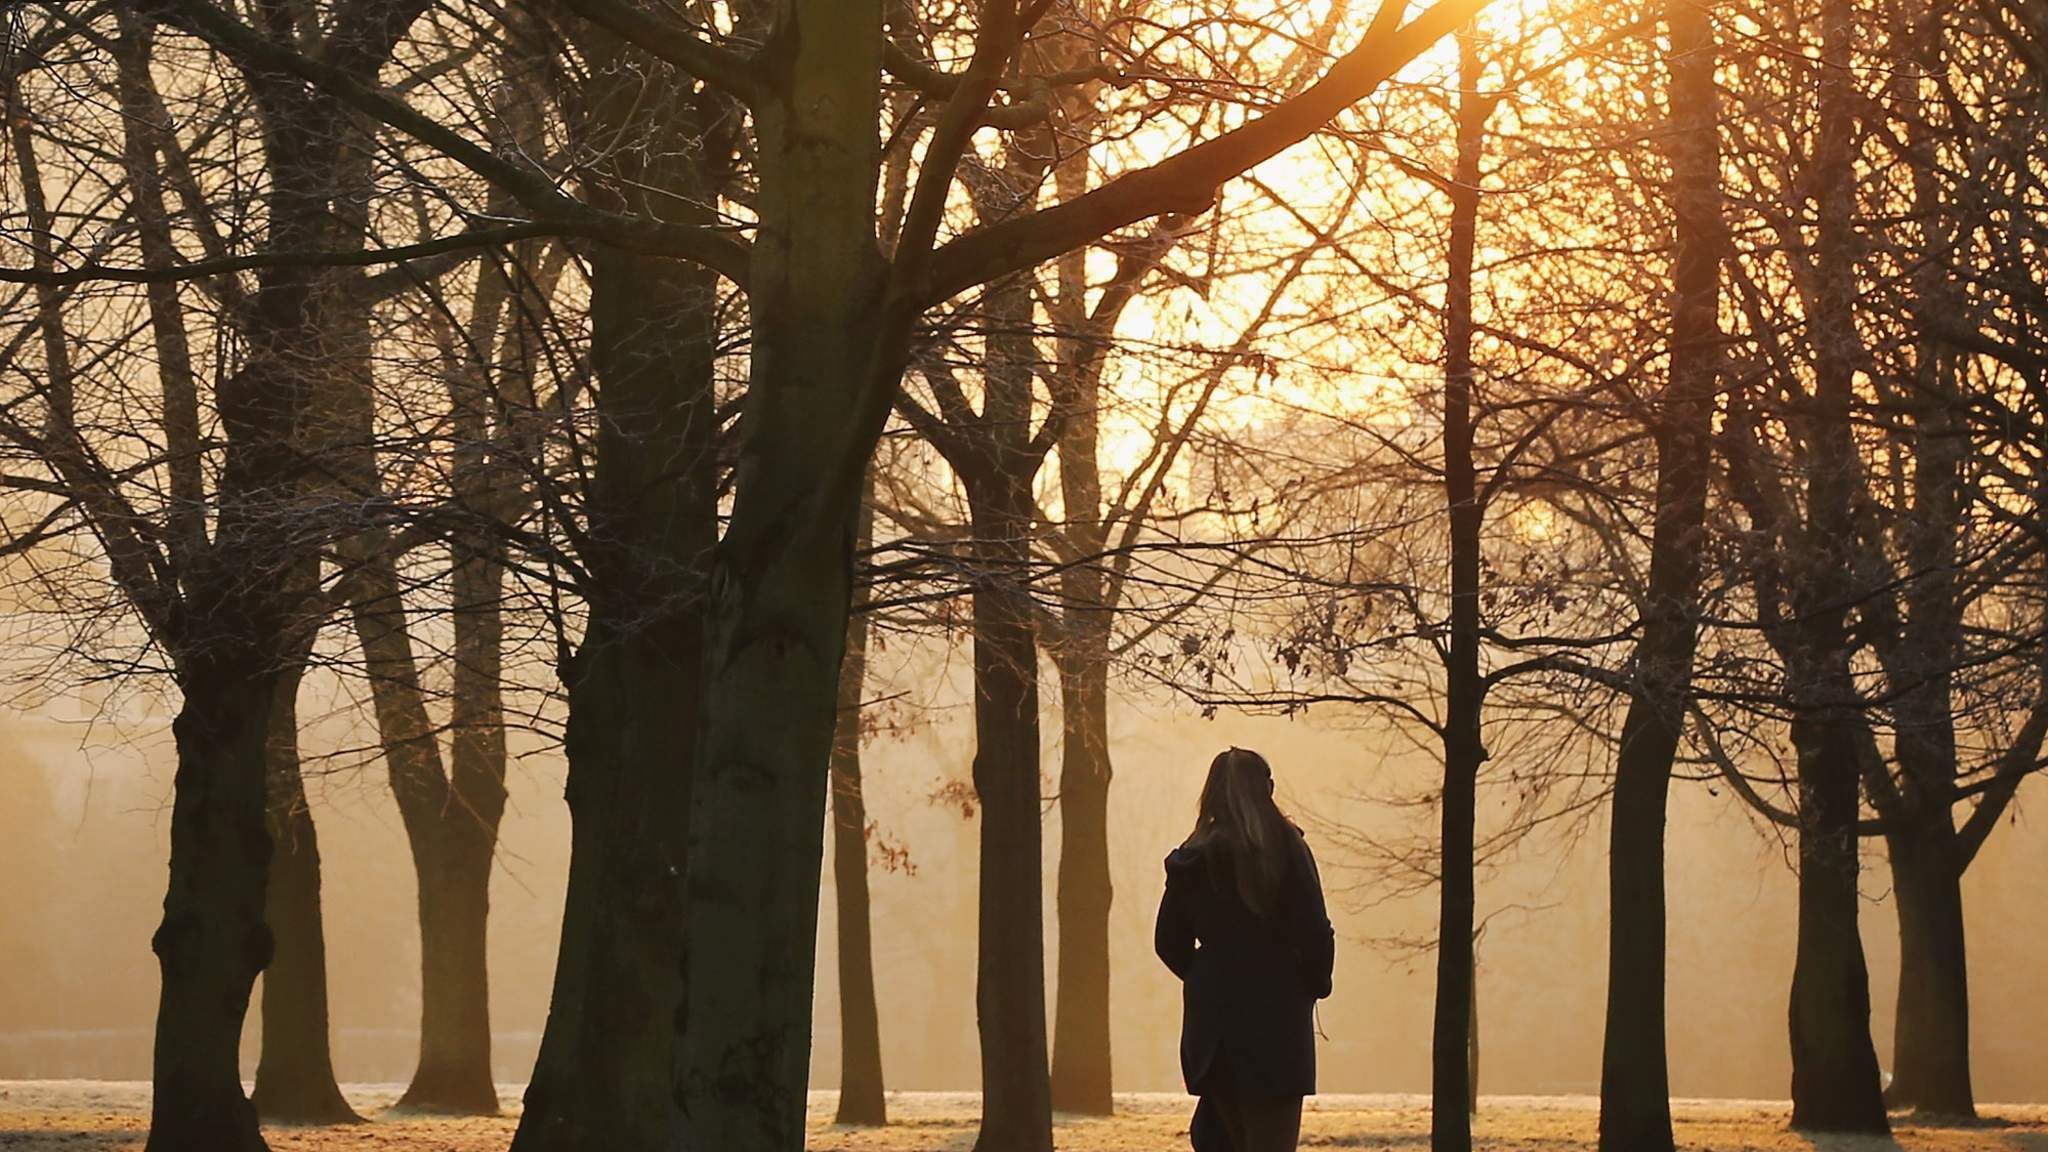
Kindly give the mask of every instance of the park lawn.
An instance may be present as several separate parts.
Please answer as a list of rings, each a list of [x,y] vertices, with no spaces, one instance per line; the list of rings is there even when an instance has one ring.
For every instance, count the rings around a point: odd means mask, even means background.
[[[1680,1101],[1675,1107],[1679,1146],[1704,1152],[2048,1152],[2048,1106],[1987,1107],[1986,1122],[1976,1126],[1931,1125],[1897,1117],[1896,1141],[1849,1137],[1809,1137],[1787,1129],[1788,1104],[1762,1101]],[[0,1081],[0,1151],[24,1152],[139,1152],[144,1142],[148,1100],[146,1084],[75,1081]],[[350,1086],[349,1095],[371,1122],[331,1128],[268,1128],[274,1152],[504,1152],[514,1128],[519,1089],[506,1089],[507,1116],[457,1119],[390,1112],[398,1086]],[[967,1093],[901,1093],[890,1096],[892,1125],[885,1129],[850,1129],[831,1125],[832,1093],[812,1095],[810,1148],[824,1152],[969,1152],[975,1135],[976,1099]],[[1428,1116],[1425,1097],[1333,1095],[1312,1100],[1304,1119],[1303,1148],[1399,1150],[1427,1148]],[[1596,1102],[1586,1097],[1488,1097],[1475,1124],[1476,1146],[1487,1152],[1585,1152],[1595,1147]],[[1113,1119],[1061,1118],[1055,1135],[1061,1152],[1175,1152],[1185,1148],[1189,1099],[1178,1095],[1135,1094],[1119,1097],[1121,1114]]]

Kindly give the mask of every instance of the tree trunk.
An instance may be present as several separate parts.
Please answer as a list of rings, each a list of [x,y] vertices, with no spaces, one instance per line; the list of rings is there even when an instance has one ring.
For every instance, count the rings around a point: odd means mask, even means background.
[[[173,728],[179,761],[171,829],[170,881],[162,921],[152,941],[161,969],[148,1152],[257,1152],[267,1147],[259,1132],[256,1109],[243,1093],[239,1064],[240,1040],[253,982],[271,956],[272,938],[265,920],[266,874],[272,847],[265,820],[266,739],[279,674],[254,658],[201,653],[180,678],[184,699]]]
[[[871,934],[866,814],[862,775],[862,717],[869,629],[868,616],[857,612],[848,624],[847,650],[841,669],[837,722],[831,764],[831,782],[841,1038],[840,1089],[835,1124],[878,1126],[887,1124]],[[862,511],[856,546],[864,551],[872,540],[872,493]]]
[[[860,364],[868,342],[837,339],[872,322],[871,273],[819,284],[852,306],[811,311],[821,322],[762,325],[763,286],[755,285],[754,379],[743,420],[750,421],[733,515],[713,569],[702,724],[691,791],[684,1012],[680,1014],[684,1146],[735,1152],[799,1152],[803,1145],[822,847],[838,676],[845,634],[859,473],[841,494],[816,483],[844,454],[848,411],[830,401],[849,363]],[[764,384],[793,377],[813,385]]]
[[[483,938],[488,911],[488,882],[503,799],[502,780],[466,796],[444,775],[439,744],[425,702],[391,545],[383,532],[371,532],[343,547],[353,568],[348,577],[350,609],[362,649],[391,787],[408,839],[415,871],[421,950],[420,1061],[399,1106],[426,1112],[491,1115],[498,1109],[490,1062],[486,957]]]
[[[1477,93],[1479,65],[1474,37],[1469,30],[1458,37],[1461,86],[1456,177],[1453,189],[1446,306],[1446,371],[1443,398],[1444,480],[1450,544],[1449,632],[1443,741],[1445,759],[1441,808],[1440,902],[1432,1057],[1432,1152],[1469,1152],[1471,1145],[1471,1010],[1474,999],[1476,780],[1486,754],[1481,740],[1484,691],[1479,662],[1481,534],[1485,512],[1477,489],[1474,449],[1473,274],[1485,122],[1492,106]]]
[[[1904,597],[1907,610],[1897,654],[1885,664],[1904,687],[1896,706],[1895,752],[1902,778],[1895,793],[1883,789],[1873,800],[1898,798],[1889,811],[1883,803],[1901,946],[1889,1105],[1945,1115],[1974,1118],[1966,951],[1961,881],[1969,861],[1954,824],[1959,772],[1953,681],[1965,648],[1959,554],[1967,529],[1965,464],[1972,449],[1958,388],[1959,354],[1930,334],[1916,341],[1906,403],[1911,413],[1912,503],[1902,528],[1911,580]],[[1913,275],[1912,311],[1926,334],[1967,307],[1942,255],[1957,248],[1962,224],[1940,208],[1945,194],[1939,176],[1926,165],[1912,165],[1913,193],[1924,260]],[[1929,0],[1896,5],[1889,32],[1907,47],[1912,67],[1899,67],[1894,82],[1902,106],[1914,106],[1923,77],[1943,75],[1950,63],[1944,40],[1948,26]],[[1905,130],[1914,148],[1940,147],[1939,132],[1924,114],[1908,117]]]
[[[260,1056],[252,1099],[263,1121],[293,1124],[334,1124],[360,1121],[338,1087],[331,1060],[327,975],[321,895],[320,859],[315,827],[304,789],[298,747],[297,696],[304,665],[298,660],[279,677],[269,733],[267,816],[272,852],[264,915],[273,937],[275,950],[262,978]]]
[[[1112,769],[1107,726],[1108,679],[1107,610],[1096,600],[1068,603],[1068,627],[1081,641],[1060,656],[1063,738],[1059,794],[1061,837],[1058,879],[1058,976],[1051,1081],[1051,1102],[1056,1111],[1103,1116],[1113,1113],[1110,1012],[1110,917],[1113,896],[1108,843],[1108,806]]]
[[[690,814],[685,1012],[679,1017],[683,1145],[722,1152],[799,1152],[804,1142],[825,808],[863,477],[903,371],[915,305],[892,292],[875,234],[874,196],[879,176],[881,13],[879,0],[794,0],[780,9],[768,50],[786,79],[784,97],[756,107],[757,228],[747,282],[752,338],[731,518],[715,555],[708,612],[704,707]]]
[[[173,633],[160,638],[176,658],[183,703],[173,728],[179,759],[172,816],[170,882],[154,947],[163,972],[155,1044],[150,1152],[237,1152],[264,1148],[254,1107],[241,1092],[238,1049],[253,978],[271,957],[273,940],[264,920],[271,846],[265,804],[269,729],[288,658],[287,625],[298,606],[291,573],[318,548],[317,523],[301,504],[321,468],[308,462],[323,446],[305,435],[317,394],[333,375],[327,355],[336,298],[327,279],[310,267],[262,269],[245,315],[243,364],[213,392],[225,448],[213,500],[215,539],[176,574],[183,602]],[[276,251],[331,251],[362,240],[337,161],[349,153],[350,118],[340,107],[279,76],[253,87],[268,179],[264,200],[266,244]],[[329,62],[349,75],[373,77],[424,5],[405,0],[361,12],[365,35],[349,38]],[[204,544],[203,516],[192,518],[193,544]]]
[[[466,1115],[495,1115],[499,1106],[490,1059],[491,1045],[487,967],[488,884],[494,860],[495,826],[486,829],[461,805],[443,820],[429,850],[417,853],[418,911],[422,942],[421,1025],[419,1062],[399,1106],[420,1111]]]
[[[465,528],[450,538],[453,647],[448,773],[445,797],[429,834],[414,846],[422,946],[420,1063],[399,1105],[412,1110],[492,1116],[500,1110],[492,1063],[488,967],[489,886],[505,802],[506,747],[502,699],[502,545],[486,530]],[[519,483],[518,468],[508,457],[528,458],[513,435],[500,429],[494,452],[488,414],[530,402],[530,366],[522,363],[516,339],[508,335],[494,362],[475,363],[451,377],[451,427],[456,442],[452,480],[457,499],[474,516],[488,516]],[[511,286],[487,269],[475,298],[471,340],[476,357],[491,358]],[[514,314],[513,332],[524,331],[523,309]],[[513,258],[532,258],[531,249]]]
[[[1924,823],[1897,830],[1887,836],[1899,928],[1901,959],[1893,1051],[1893,1079],[1885,1096],[1888,1105],[1961,1118],[1975,1116],[1969,1045],[1970,1025],[1966,945],[1958,845],[1949,816],[1945,810]]]
[[[1649,584],[1636,660],[1639,678],[1621,729],[1611,821],[1608,982],[1602,1066],[1600,1152],[1668,1152],[1675,1147],[1670,1113],[1666,1029],[1666,813],[1670,778],[1683,728],[1696,644],[1700,541],[1704,526],[1720,348],[1718,310],[1722,218],[1714,32],[1710,9],[1691,0],[1673,0],[1663,12],[1671,44],[1667,57],[1672,176],[1668,193],[1675,217],[1674,295],[1667,388],[1653,431],[1658,461]]]
[[[513,1152],[580,1152],[588,1148],[665,1149],[679,1128],[679,1035],[684,1009],[686,890],[691,804],[705,703],[707,587],[717,535],[719,461],[714,370],[718,337],[717,277],[703,268],[602,248],[591,253],[592,356],[600,421],[582,552],[591,614],[580,647],[561,669],[569,697],[567,799],[572,820],[571,858],[562,933],[548,1019]],[[721,115],[715,101],[693,97],[669,72],[609,35],[587,27],[579,46],[592,63],[588,129],[596,139],[641,142],[620,153],[618,179],[589,182],[586,194],[600,206],[710,224],[720,178],[708,124]]]
[[[1029,481],[1008,468],[969,484],[978,561],[973,606],[976,753],[972,771],[981,819],[977,988],[983,1103],[977,1152],[1051,1152],[1051,1109],[1044,994],[1041,785],[1036,640],[1028,585],[1030,504]]]
[[[284,670],[292,662],[287,625],[302,606],[296,573],[317,544],[299,500],[309,489],[308,452],[319,447],[302,437],[315,391],[332,369],[322,361],[332,301],[311,269],[265,269],[249,312],[244,364],[214,390],[226,447],[214,500],[216,532],[212,544],[181,572],[182,616],[166,644],[176,657],[183,704],[173,725],[178,761],[172,817],[169,889],[153,945],[163,972],[154,1050],[150,1152],[244,1152],[266,1148],[239,1075],[239,1045],[254,977],[270,961],[274,941],[264,918],[271,850],[266,801],[270,728]],[[264,150],[272,179],[266,206],[270,242],[282,249],[320,249],[329,243],[333,168],[324,162],[343,136],[330,109],[282,87],[266,91]]]
[[[1055,262],[1056,292],[1046,304],[1054,329],[1056,401],[1067,409],[1057,438],[1065,536],[1078,562],[1066,564],[1060,576],[1061,625],[1055,657],[1062,697],[1061,836],[1057,896],[1057,984],[1051,1077],[1052,1104],[1056,1111],[1105,1117],[1113,1113],[1110,917],[1114,898],[1109,859],[1108,807],[1113,775],[1107,717],[1110,646],[1121,586],[1112,581],[1101,472],[1102,363],[1124,305],[1099,299],[1091,312],[1087,249],[1075,249]],[[1053,183],[1061,201],[1084,195],[1090,179],[1088,155],[1076,149],[1053,165]],[[1067,94],[1069,124],[1082,124],[1097,113],[1094,92],[1078,87]],[[1056,146],[1040,149],[1056,157]]]
[[[712,277],[693,267],[600,249],[592,265],[593,355],[598,376],[600,417],[588,549],[591,614],[584,641],[562,671],[569,695],[567,798],[572,818],[570,874],[550,1012],[513,1148],[517,1152],[579,1152],[591,1148],[664,1148],[676,1126],[676,1030],[682,1003],[685,906],[679,878],[685,874],[694,758],[704,689],[703,581],[716,530],[713,383],[716,329]]]
[[[1479,1009],[1475,974],[1469,1019],[1470,1029],[1468,1052],[1468,1090],[1469,1112],[1476,1116],[1479,1110],[1480,1038]]]
[[[1793,1127],[1803,1130],[1889,1132],[1876,1056],[1870,1037],[1868,975],[1858,929],[1858,818],[1860,787],[1859,762],[1849,717],[1795,720],[1801,823],[1799,831],[1799,909],[1797,951],[1789,1014],[1792,1058]]]
[[[1864,481],[1852,423],[1859,339],[1855,325],[1854,96],[1850,86],[1855,14],[1850,0],[1827,0],[1820,12],[1822,43],[1818,89],[1818,133],[1813,158],[1818,219],[1813,301],[1814,382],[1808,429],[1808,543],[1792,561],[1794,616],[1776,637],[1784,654],[1798,763],[1799,867],[1799,930],[1790,1008],[1793,1126],[1804,1129],[1883,1132],[1889,1129],[1869,1026],[1868,974],[1858,931],[1858,830],[1863,769],[1858,734],[1863,720],[1853,671],[1848,611],[1860,591],[1855,585],[1857,534],[1855,494]]]

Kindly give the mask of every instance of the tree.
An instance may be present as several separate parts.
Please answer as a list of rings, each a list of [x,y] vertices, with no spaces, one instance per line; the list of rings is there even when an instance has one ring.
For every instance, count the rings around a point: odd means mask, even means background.
[[[1622,722],[1611,820],[1608,990],[1601,1090],[1600,1145],[1603,1151],[1673,1149],[1665,1026],[1666,941],[1664,835],[1668,787],[1684,727],[1698,633],[1701,569],[1721,349],[1720,284],[1726,241],[1721,199],[1716,37],[1712,6],[1685,0],[1665,4],[1669,176],[1667,195],[1674,217],[1673,294],[1665,386],[1651,420],[1657,463],[1649,574],[1627,714]]]
[[[288,636],[303,606],[298,572],[334,519],[319,514],[313,462],[295,440],[325,366],[319,361],[338,293],[320,266],[266,267],[240,310],[241,357],[210,396],[220,431],[215,488],[206,493],[198,390],[182,342],[160,338],[177,327],[177,296],[158,292],[151,302],[159,337],[162,424],[170,447],[161,460],[172,498],[155,507],[139,503],[144,490],[124,490],[78,422],[80,374],[70,355],[61,295],[54,288],[57,237],[30,149],[20,153],[37,255],[39,313],[50,377],[42,433],[18,425],[9,437],[51,471],[76,513],[105,544],[114,583],[169,661],[183,700],[173,730],[180,764],[172,817],[171,879],[155,947],[164,975],[156,1030],[151,1149],[261,1149],[254,1109],[242,1093],[237,1052],[252,982],[273,952],[265,911],[270,842],[266,819],[272,722],[292,658]],[[333,252],[348,246],[333,206],[346,136],[343,108],[273,71],[249,74],[267,171],[265,242],[278,252]],[[391,6],[370,2],[352,8],[324,56],[341,76],[372,75],[391,52]],[[172,254],[154,240],[142,256],[145,271],[167,280]],[[119,35],[132,52],[148,33],[148,24],[123,8]]]
[[[1460,34],[1456,164],[1452,184],[1445,318],[1445,371],[1443,397],[1444,485],[1450,552],[1448,643],[1445,650],[1446,709],[1442,724],[1444,771],[1441,829],[1440,903],[1433,1038],[1431,1147],[1436,1152],[1463,1152],[1471,1147],[1473,1005],[1476,1000],[1473,944],[1477,930],[1473,876],[1478,773],[1487,755],[1481,735],[1484,688],[1480,665],[1480,596],[1481,534],[1486,507],[1479,492],[1473,450],[1473,276],[1486,122],[1499,101],[1478,91],[1480,61],[1472,30]]]
[[[839,708],[831,766],[831,808],[841,1032],[840,1089],[835,1124],[881,1126],[887,1123],[872,947],[868,875],[869,835],[862,771],[863,708],[871,622],[865,606],[866,589],[857,590],[841,674]],[[856,550],[864,555],[872,547],[874,512],[871,491],[857,533]]]
[[[318,1123],[352,1121],[358,1118],[339,1090],[331,1063],[320,865],[317,835],[304,788],[297,746],[296,698],[304,662],[318,628],[316,614],[305,610],[293,629],[268,738],[267,815],[273,854],[263,913],[275,944],[263,985],[261,1054],[252,1101],[265,1119]],[[133,20],[122,23],[112,47],[122,119],[121,154],[144,260],[161,268],[176,259],[176,244],[165,184],[172,183],[187,206],[199,201],[190,160],[171,128],[150,67],[153,48],[149,27]],[[163,281],[146,289],[151,334],[167,396],[164,415],[166,447],[177,457],[169,465],[172,499],[187,507],[173,514],[189,533],[191,512],[204,498],[190,325],[175,284]],[[310,602],[317,583],[317,563],[300,562],[294,592]],[[13,144],[25,163],[32,162],[35,145],[24,120]]]
[[[569,889],[549,1020],[514,1146],[517,1152],[663,1145],[675,1124],[676,1021],[682,1008],[685,907],[680,886],[694,843],[686,836],[704,694],[706,588],[725,464],[720,455],[716,372],[722,337],[717,277],[708,269],[608,244],[591,250],[589,359],[596,379],[595,429],[581,523],[567,523],[587,613],[581,641],[558,669],[568,692],[569,803],[573,824]],[[600,26],[574,28],[588,78],[579,138],[607,162],[590,166],[585,199],[610,211],[709,223],[732,147],[724,107]]]

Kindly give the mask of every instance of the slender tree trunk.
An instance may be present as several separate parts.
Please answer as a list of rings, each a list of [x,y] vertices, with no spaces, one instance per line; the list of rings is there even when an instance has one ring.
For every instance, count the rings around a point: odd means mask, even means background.
[[[1697,603],[1719,359],[1719,276],[1723,235],[1715,36],[1711,6],[1690,0],[1672,0],[1663,11],[1671,45],[1667,59],[1672,176],[1668,194],[1675,217],[1674,297],[1667,385],[1652,428],[1658,463],[1649,581],[1636,660],[1639,678],[1621,729],[1611,821],[1608,983],[1602,1066],[1600,1152],[1668,1152],[1675,1147],[1670,1113],[1666,1031],[1666,809],[1672,768],[1683,729],[1697,638]]]
[[[1057,660],[1061,682],[1063,738],[1059,795],[1061,834],[1058,880],[1058,977],[1050,1096],[1055,1110],[1088,1115],[1109,1115],[1113,1111],[1110,1012],[1110,916],[1113,896],[1108,845],[1108,803],[1112,772],[1107,719],[1108,689],[1107,610],[1098,596],[1092,601],[1069,602],[1068,625],[1074,644]],[[1070,466],[1063,457],[1062,473]]]
[[[1110,869],[1108,812],[1114,765],[1108,735],[1108,683],[1112,625],[1119,597],[1110,578],[1100,458],[1101,365],[1122,308],[1098,302],[1091,313],[1087,250],[1076,249],[1055,262],[1057,292],[1048,305],[1055,329],[1056,387],[1066,411],[1058,439],[1059,469],[1066,537],[1079,560],[1061,572],[1062,626],[1055,658],[1062,698],[1062,757],[1059,794],[1061,836],[1057,894],[1057,984],[1051,1077],[1052,1106],[1060,1112],[1105,1116],[1113,1113],[1110,919],[1114,895]],[[1054,185],[1061,201],[1084,195],[1089,183],[1089,157],[1077,150],[1053,166]],[[1082,123],[1097,114],[1095,92],[1081,87],[1067,94],[1069,123]],[[1089,50],[1083,47],[1072,54],[1079,63]]]
[[[1860,791],[1860,769],[1849,717],[1795,720],[1801,823],[1799,831],[1799,906],[1797,954],[1789,1014],[1792,1058],[1793,1127],[1806,1130],[1888,1132],[1889,1126],[1881,1094],[1878,1064],[1870,1037],[1868,975],[1858,929],[1858,839],[1856,829]]]
[[[392,790],[409,841],[417,886],[417,912],[421,944],[420,1061],[399,1105],[416,1111],[490,1115],[498,1109],[490,1062],[486,960],[483,938],[488,909],[488,882],[503,794],[460,795],[443,771],[440,747],[425,702],[390,544],[382,533],[372,533],[344,550],[355,566],[349,577],[351,612],[363,651]]]
[[[879,1126],[887,1123],[871,935],[866,812],[862,776],[862,717],[869,629],[868,616],[857,611],[848,624],[847,651],[842,665],[831,774],[841,1045],[840,1093],[835,1120],[836,1124]],[[862,511],[856,547],[864,551],[872,540],[872,492]]]
[[[267,818],[273,848],[264,913],[276,946],[264,973],[261,1000],[261,1048],[252,1099],[263,1121],[293,1124],[338,1124],[360,1120],[339,1089],[331,1061],[327,974],[321,894],[320,858],[315,828],[301,775],[296,700],[305,664],[298,659],[279,676],[270,724]]]
[[[1809,420],[1808,547],[1794,561],[1796,618],[1785,633],[1790,696],[1797,710],[1791,729],[1798,758],[1799,834],[1799,928],[1789,1016],[1792,1059],[1793,1125],[1805,1129],[1888,1132],[1875,1051],[1870,1039],[1868,975],[1858,929],[1858,823],[1863,772],[1857,732],[1861,720],[1848,631],[1848,607],[1858,592],[1854,579],[1857,542],[1855,492],[1863,481],[1852,421],[1859,340],[1855,325],[1854,122],[1850,72],[1854,34],[1851,0],[1826,0],[1820,14],[1823,50],[1819,65],[1819,129],[1813,158],[1818,216],[1813,302],[1814,386]]]
[[[502,698],[502,547],[487,530],[463,528],[450,540],[453,658],[446,795],[429,835],[415,844],[422,947],[422,1019],[419,1063],[400,1105],[414,1110],[490,1116],[499,1110],[492,1060],[488,967],[489,887],[505,802],[506,747]],[[450,376],[451,428],[456,441],[451,481],[458,501],[473,517],[518,513],[505,496],[521,482],[513,458],[526,458],[528,448],[501,428],[494,444],[489,415],[531,402],[531,367],[522,359],[528,312],[514,311],[510,332],[500,336],[501,321],[514,292],[508,274],[486,267],[474,299],[470,342],[475,360]],[[532,276],[535,252],[528,246],[511,257],[525,263],[520,275]],[[438,741],[431,770],[440,773]]]
[[[400,1105],[418,1109],[474,1115],[496,1114],[499,1106],[492,1066],[487,941],[490,883],[500,822],[505,804],[506,749],[502,705],[502,564],[491,541],[466,534],[456,541],[452,591],[454,638],[450,757],[450,810],[443,815],[420,873],[419,908],[422,936],[422,1025],[419,1063]]]
[[[1434,1152],[1469,1152],[1471,1145],[1471,1011],[1474,1000],[1475,877],[1474,872],[1477,776],[1486,755],[1482,742],[1484,692],[1479,661],[1481,532],[1485,513],[1477,488],[1474,452],[1473,275],[1485,122],[1492,105],[1477,93],[1479,65],[1473,34],[1468,30],[1458,37],[1461,85],[1457,163],[1453,192],[1446,306],[1446,373],[1443,399],[1445,491],[1450,543],[1450,611],[1444,725],[1444,786],[1441,804],[1440,902],[1433,1039],[1431,1145]]]
[[[1468,1053],[1468,1064],[1469,1112],[1476,1116],[1479,1110],[1480,1040],[1479,1007],[1475,972],[1470,1010],[1470,1031]]]
[[[1975,1116],[1971,1071],[1969,990],[1959,851],[1953,826],[1945,810],[1935,819],[1887,835],[1900,938],[1901,958],[1894,1040],[1893,1079],[1885,1096],[1888,1104],[1936,1114],[1965,1117]]]
[[[692,267],[602,249],[592,257],[592,311],[600,416],[590,530],[591,616],[583,643],[562,671],[569,695],[567,797],[572,819],[570,875],[550,1013],[514,1145],[515,1152],[666,1147],[676,1126],[676,1031],[683,994],[685,840],[704,687],[704,580],[716,530],[713,382],[716,340],[714,278]]]
[[[969,485],[980,566],[973,595],[976,749],[972,774],[981,815],[977,1003],[980,1037],[983,1108],[977,1152],[1051,1152],[1051,1107],[1044,995],[1041,790],[1036,637],[1028,588],[1030,482],[1005,469]]]
[[[1903,527],[1911,581],[1904,596],[1907,612],[1897,656],[1885,663],[1904,687],[1896,707],[1895,749],[1901,777],[1892,811],[1883,806],[1902,952],[1894,1030],[1893,1077],[1885,1095],[1889,1105],[1960,1117],[1975,1116],[1969,1047],[1970,1013],[1961,881],[1969,860],[1955,827],[1958,770],[1953,673],[1964,657],[1963,614],[1957,585],[1958,553],[1966,529],[1964,468],[1972,442],[1958,415],[1957,354],[1929,334],[1916,343],[1907,404],[1911,412],[1912,503]],[[1920,163],[1911,167],[1923,259],[1913,278],[1912,309],[1926,332],[1966,309],[1951,277],[1948,254],[1958,246],[1958,223],[1941,207],[1945,193],[1937,173]],[[1899,67],[1894,82],[1900,108],[1922,108],[1918,86],[1947,70],[1946,27],[1927,0],[1912,0],[1891,11],[1892,35],[1907,46],[1912,67]],[[1941,135],[1924,110],[1907,117],[1905,131],[1913,147],[1939,148]]]
[[[253,982],[272,955],[272,937],[265,920],[266,877],[271,845],[265,821],[266,742],[278,673],[256,657],[219,654],[194,659],[180,681],[185,698],[173,726],[178,755],[177,785],[172,814],[170,880],[162,921],[152,941],[161,969],[148,1152],[250,1152],[265,1149],[254,1106],[243,1094],[239,1062],[240,1040]]]

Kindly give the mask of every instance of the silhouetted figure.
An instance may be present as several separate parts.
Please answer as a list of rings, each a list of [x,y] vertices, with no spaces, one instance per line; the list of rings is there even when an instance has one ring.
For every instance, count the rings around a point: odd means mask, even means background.
[[[1212,760],[1193,833],[1166,858],[1167,884],[1155,927],[1155,951],[1185,985],[1181,1058],[1187,1090],[1201,1098],[1189,1134],[1197,1152],[1294,1152],[1298,1139],[1303,1096],[1315,1094],[1314,1004],[1330,994],[1335,940],[1314,860],[1301,833],[1277,808],[1271,767],[1258,753],[1232,747]]]

